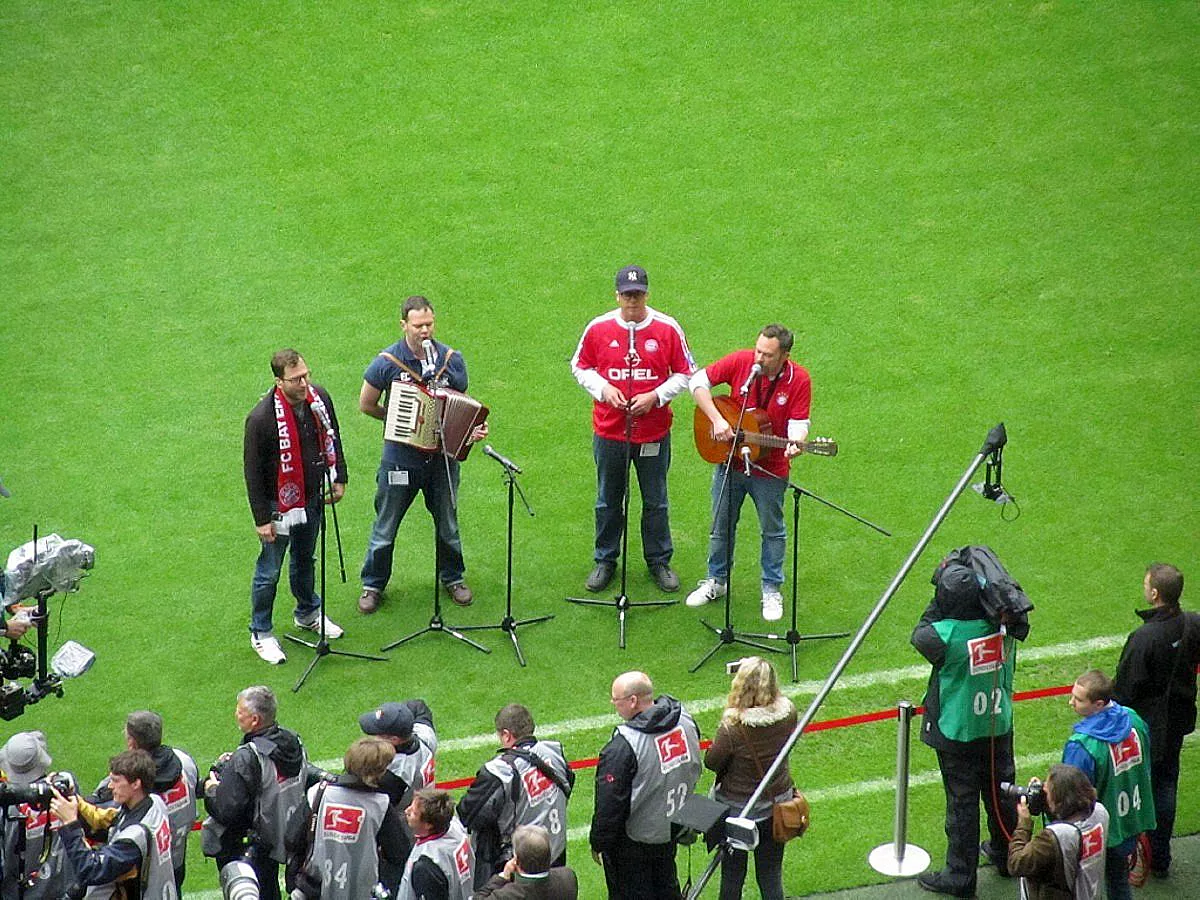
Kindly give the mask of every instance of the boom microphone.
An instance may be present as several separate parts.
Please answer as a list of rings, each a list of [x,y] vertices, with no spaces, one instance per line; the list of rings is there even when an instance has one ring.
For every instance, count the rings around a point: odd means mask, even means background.
[[[752,382],[763,372],[761,364],[755,363],[752,367],[745,381],[740,390],[740,395],[744,396],[748,393]]]
[[[740,450],[743,459],[744,469],[744,473],[746,477],[751,477],[751,449],[747,446],[743,445]]]
[[[506,457],[494,450],[490,444],[486,444],[483,449],[485,454],[499,462],[502,466],[515,474],[522,474],[522,469]]]

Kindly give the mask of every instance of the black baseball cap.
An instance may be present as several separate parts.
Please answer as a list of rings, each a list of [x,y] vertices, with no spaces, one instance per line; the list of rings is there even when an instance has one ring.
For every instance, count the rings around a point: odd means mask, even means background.
[[[381,704],[378,708],[360,715],[359,722],[361,730],[368,735],[384,735],[407,739],[411,737],[414,721],[413,714],[406,704],[395,702]]]
[[[649,288],[647,273],[641,266],[631,265],[620,269],[616,276],[616,289],[618,293],[637,292],[648,292]]]

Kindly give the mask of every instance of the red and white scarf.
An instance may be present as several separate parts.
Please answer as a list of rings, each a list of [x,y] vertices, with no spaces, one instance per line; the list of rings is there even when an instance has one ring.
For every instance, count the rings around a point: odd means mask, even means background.
[[[272,394],[279,442],[276,503],[284,527],[307,523],[305,507],[306,490],[299,432],[293,409],[277,386]],[[310,384],[305,399],[315,417],[321,449],[332,478],[337,478],[335,435],[326,406]]]

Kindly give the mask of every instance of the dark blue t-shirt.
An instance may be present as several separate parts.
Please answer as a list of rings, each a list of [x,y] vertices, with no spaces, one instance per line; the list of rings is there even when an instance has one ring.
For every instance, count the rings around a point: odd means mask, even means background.
[[[435,340],[435,372],[440,373],[436,385],[466,393],[468,384],[467,370],[462,355],[443,344]],[[381,354],[374,358],[364,373],[364,380],[383,393],[383,402],[386,407],[392,381],[420,382],[420,378],[415,379],[406,371]],[[424,466],[432,459],[437,458],[439,454],[423,451],[410,445],[383,440],[382,464],[407,468]],[[401,340],[382,351],[396,357],[420,377],[422,358],[412,353],[405,341]]]

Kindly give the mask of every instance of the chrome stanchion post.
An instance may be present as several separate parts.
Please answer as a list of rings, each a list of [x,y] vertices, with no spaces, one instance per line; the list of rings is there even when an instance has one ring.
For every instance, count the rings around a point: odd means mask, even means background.
[[[897,761],[896,772],[896,793],[893,842],[876,847],[869,855],[868,861],[873,868],[882,874],[894,876],[914,876],[924,871],[930,864],[930,855],[918,846],[907,843],[907,804],[909,773],[909,747],[911,724],[914,707],[909,701],[901,701],[898,705]]]

